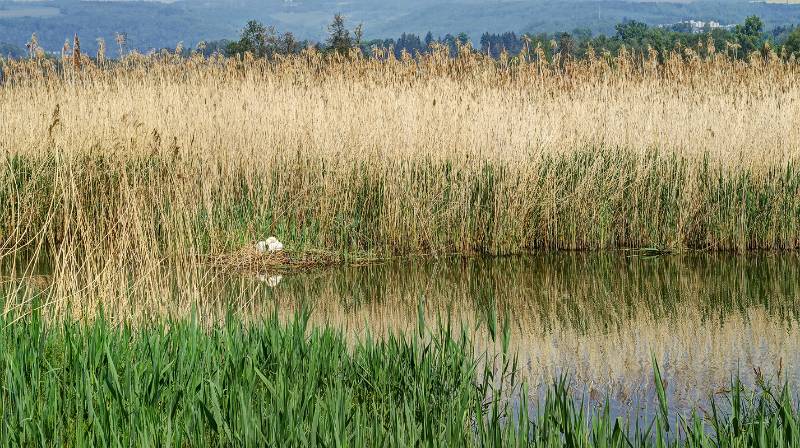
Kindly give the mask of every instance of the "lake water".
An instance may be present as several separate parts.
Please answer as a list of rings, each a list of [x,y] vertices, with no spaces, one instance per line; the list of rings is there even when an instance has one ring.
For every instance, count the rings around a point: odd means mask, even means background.
[[[424,302],[427,322],[435,322],[437,316],[451,315],[454,321],[468,322],[472,327],[486,322],[496,308],[499,322],[507,316],[511,326],[512,348],[518,352],[525,377],[539,392],[562,374],[569,374],[575,388],[593,402],[603,402],[607,397],[618,411],[638,409],[649,415],[654,408],[653,357],[659,362],[666,381],[670,405],[675,413],[695,408],[708,409],[709,396],[729,389],[733,375],[738,375],[746,385],[753,385],[759,376],[768,383],[797,385],[800,378],[800,278],[800,259],[796,254],[720,255],[695,255],[644,257],[609,254],[569,253],[523,257],[474,259],[407,260],[356,268],[344,268],[296,276],[257,276],[251,280],[262,285],[265,294],[285,309],[295,309],[300,302],[313,305],[315,319],[361,334],[368,327],[373,334],[416,328],[420,300]]]
[[[652,414],[654,408],[653,357],[660,363],[673,413],[708,409],[709,397],[728,389],[733,376],[738,374],[746,385],[753,385],[760,378],[769,383],[797,385],[800,380],[800,256],[791,254],[633,256],[625,252],[605,253],[567,253],[497,258],[474,258],[406,259],[358,267],[342,267],[292,275],[237,275],[209,272],[193,283],[203,285],[200,291],[173,291],[151,309],[139,312],[151,315],[167,310],[200,308],[201,313],[223,315],[228,309],[244,317],[259,317],[276,309],[285,316],[305,307],[311,308],[313,322],[343,328],[351,338],[417,329],[420,303],[428,326],[449,315],[453,323],[468,325],[480,350],[488,350],[486,331],[489,319],[507,320],[511,329],[511,348],[519,354],[520,370],[537,396],[560,375],[568,375],[575,390],[594,405],[609,399],[616,413]],[[142,304],[117,305],[131,313]]]

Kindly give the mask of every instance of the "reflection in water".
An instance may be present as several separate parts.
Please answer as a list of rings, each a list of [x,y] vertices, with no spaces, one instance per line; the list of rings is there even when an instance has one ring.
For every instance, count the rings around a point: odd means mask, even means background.
[[[500,321],[507,316],[511,325],[513,348],[518,351],[523,371],[535,390],[567,372],[590,399],[601,400],[608,396],[619,412],[640,403],[652,404],[652,357],[657,359],[665,373],[671,406],[680,412],[697,405],[702,407],[710,395],[727,387],[737,371],[746,384],[754,384],[756,369],[774,383],[800,382],[800,329],[798,322],[800,284],[794,274],[800,271],[800,258],[794,254],[733,256],[725,255],[695,255],[642,258],[619,255],[579,253],[484,259],[407,260],[355,268],[340,268],[284,277],[267,275],[240,277],[199,269],[169,269],[130,276],[121,290],[115,281],[76,282],[71,288],[66,280],[55,282],[62,291],[52,307],[75,306],[75,298],[82,292],[80,316],[86,316],[92,304],[86,297],[104,297],[103,306],[118,318],[138,320],[156,315],[182,316],[195,312],[207,319],[221,319],[231,308],[245,318],[257,318],[275,310],[286,315],[305,307],[313,308],[312,321],[344,328],[352,337],[416,328],[419,302],[423,302],[428,323],[449,317],[485,335],[487,319],[496,308]],[[479,335],[476,342],[488,340]]]
[[[272,288],[277,287],[283,279],[283,275],[258,274],[257,276],[258,280],[264,283],[268,286]]]
[[[671,402],[677,411],[704,404],[711,393],[725,389],[738,371],[745,383],[754,384],[756,369],[776,383],[800,381],[800,328],[798,322],[800,283],[792,276],[800,270],[800,259],[794,255],[723,256],[715,255],[645,258],[592,254],[559,254],[520,258],[470,259],[389,263],[383,265],[342,269],[285,278],[280,289],[264,293],[286,313],[304,304],[314,306],[314,319],[359,333],[368,328],[374,335],[395,330],[412,330],[417,323],[418,302],[423,299],[430,323],[439,314],[474,325],[483,323],[494,306],[502,316],[508,313],[512,327],[512,345],[518,350],[528,380],[537,385],[547,385],[560,374],[568,372],[590,397],[602,400],[608,395],[617,406],[628,408],[638,402],[649,403],[653,397],[651,356],[655,356],[665,372]],[[248,288],[245,283],[227,288]]]

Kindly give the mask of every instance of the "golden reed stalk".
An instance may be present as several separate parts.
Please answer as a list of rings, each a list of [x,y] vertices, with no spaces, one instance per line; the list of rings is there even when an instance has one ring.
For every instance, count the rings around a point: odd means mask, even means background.
[[[270,60],[193,56],[187,59],[166,51],[146,56],[135,53],[100,65],[76,51],[68,65],[40,58],[3,62],[3,84],[0,88],[0,202],[0,241],[6,249],[39,244],[52,253],[65,250],[135,261],[187,255],[228,252],[271,233],[291,247],[386,255],[417,253],[516,253],[539,249],[598,249],[628,247],[691,248],[725,250],[800,248],[800,65],[773,55],[742,62],[718,53],[702,59],[691,51],[669,56],[664,63],[626,53],[550,63],[534,54],[496,61],[467,51],[453,60],[442,51],[416,58],[326,56],[310,50],[301,55]]]

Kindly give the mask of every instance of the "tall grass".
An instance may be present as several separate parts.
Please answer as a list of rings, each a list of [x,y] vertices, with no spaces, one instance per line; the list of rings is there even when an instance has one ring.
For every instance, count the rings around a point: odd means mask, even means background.
[[[431,338],[421,328],[420,335],[399,335],[379,342],[368,338],[349,349],[339,331],[307,327],[308,316],[299,314],[285,326],[275,317],[247,327],[232,320],[209,331],[189,321],[171,322],[135,330],[110,326],[104,319],[91,324],[67,323],[60,325],[45,324],[35,316],[19,324],[3,320],[0,333],[5,355],[0,365],[3,372],[0,437],[5,444],[28,445],[228,445],[246,446],[283,445],[409,446],[419,443],[458,445],[471,443],[476,434],[470,429],[484,424],[499,429],[501,414],[478,426],[490,401],[491,383],[478,384],[475,360],[465,333],[452,337],[443,329]]]
[[[493,338],[504,348],[496,354],[476,352],[463,327],[460,332],[442,324],[439,331],[430,335],[421,322],[417,333],[396,335],[384,340],[363,339],[350,348],[337,330],[308,326],[308,316],[301,313],[284,325],[275,317],[247,327],[232,320],[208,330],[190,321],[163,322],[145,328],[113,327],[100,318],[93,323],[45,323],[35,315],[19,322],[0,321],[2,387],[0,391],[0,439],[6,445],[264,446],[414,446],[786,446],[798,441],[798,406],[788,389],[778,394],[762,383],[760,391],[747,391],[736,382],[722,401],[717,396],[707,416],[672,419],[658,366],[654,376],[660,408],[652,422],[612,417],[608,407],[598,410],[585,407],[563,379],[552,386],[541,404],[528,403],[526,386],[516,376],[516,359],[508,350],[508,327],[491,326]]]
[[[131,55],[116,63],[57,66],[42,60],[6,61],[0,96],[0,203],[0,239],[6,249],[40,245],[52,253],[147,265],[158,259],[230,251],[267,234],[276,234],[292,249],[320,248],[348,254],[475,253],[507,254],[542,249],[602,249],[626,247],[729,250],[796,249],[800,244],[800,65],[775,58],[755,58],[746,63],[718,55],[703,59],[677,52],[663,64],[623,53],[619,58],[598,57],[551,66],[532,57],[500,63],[469,52],[454,60],[437,53],[416,59],[327,58],[309,51],[303,55],[274,61],[193,57],[185,60],[171,54]]]

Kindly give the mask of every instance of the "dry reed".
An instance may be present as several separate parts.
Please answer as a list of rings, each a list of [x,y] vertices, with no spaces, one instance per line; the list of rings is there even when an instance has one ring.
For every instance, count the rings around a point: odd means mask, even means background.
[[[538,249],[594,249],[628,247],[728,249],[796,249],[800,244],[800,81],[798,64],[773,58],[745,63],[717,55],[706,60],[675,55],[662,65],[628,55],[549,65],[544,62],[498,63],[470,53],[453,60],[437,54],[414,60],[330,59],[314,53],[273,61],[132,54],[114,64],[98,66],[73,48],[73,64],[58,68],[47,60],[6,61],[0,97],[0,146],[4,166],[0,179],[0,237],[8,249],[42,241],[51,250],[77,245],[85,251],[126,254],[127,259],[228,252],[266,234],[276,234],[296,249],[317,248],[340,252],[390,254],[461,252],[515,253]]]

